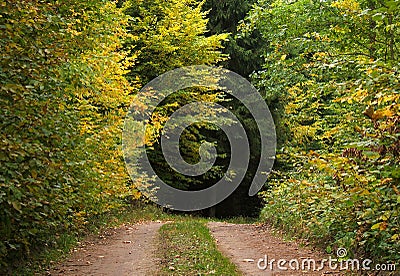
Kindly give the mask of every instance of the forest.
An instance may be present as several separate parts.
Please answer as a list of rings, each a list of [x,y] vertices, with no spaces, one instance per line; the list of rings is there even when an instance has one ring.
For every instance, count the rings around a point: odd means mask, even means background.
[[[275,165],[260,193],[251,198],[247,194],[260,158],[259,134],[251,117],[238,100],[218,91],[188,90],[175,93],[160,105],[152,116],[150,136],[146,143],[146,151],[161,178],[170,185],[183,190],[199,190],[210,186],[221,178],[229,161],[226,137],[214,125],[194,124],[183,133],[180,151],[192,164],[199,161],[197,149],[206,140],[216,145],[218,152],[217,164],[203,176],[191,177],[175,173],[163,159],[159,141],[163,126],[175,109],[197,101],[210,101],[230,108],[244,125],[252,146],[249,169],[240,186],[232,195],[213,209],[202,211],[197,215],[223,217],[250,216],[299,238],[311,241],[329,253],[338,248],[346,248],[353,257],[361,257],[399,264],[400,260],[400,0],[152,0],[87,0],[6,0],[0,2],[0,163],[0,271],[6,271],[16,260],[30,258],[45,247],[56,247],[64,242],[62,232],[84,233],[93,222],[120,210],[151,204],[140,188],[149,180],[141,174],[130,178],[125,165],[122,149],[122,131],[126,114],[141,88],[159,75],[184,66],[203,65],[223,67],[239,74],[251,82],[268,105],[275,123],[277,142]]]

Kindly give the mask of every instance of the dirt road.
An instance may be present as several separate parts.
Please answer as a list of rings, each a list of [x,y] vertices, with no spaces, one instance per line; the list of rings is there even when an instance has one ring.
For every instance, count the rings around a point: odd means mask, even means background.
[[[266,275],[345,275],[337,271],[331,271],[326,263],[323,270],[313,270],[321,267],[321,260],[328,257],[318,252],[303,248],[294,242],[286,242],[272,234],[272,231],[265,226],[250,224],[235,224],[220,222],[209,222],[208,226],[217,243],[219,249],[234,262],[244,274],[253,276]],[[69,259],[57,267],[49,271],[49,275],[116,275],[120,276],[155,275],[161,260],[156,259],[157,237],[159,229],[163,223],[159,222],[147,222],[130,226],[125,226],[109,230],[102,235],[88,240],[80,245],[73,253]],[[278,270],[278,261],[281,259],[288,261],[281,266],[286,267],[287,271]],[[302,261],[311,259],[315,261],[315,265],[311,263],[302,270]],[[293,270],[297,263],[291,260],[297,260],[300,269]]]
[[[116,275],[120,276],[145,275],[152,275],[156,271],[159,260],[155,259],[156,240],[158,231],[162,224],[161,222],[148,222],[141,224],[136,224],[132,226],[125,226],[107,231],[102,235],[85,242],[81,244],[80,248],[75,249],[71,257],[65,262],[49,272],[52,275]]]
[[[216,222],[210,222],[208,225],[213,236],[216,239],[219,249],[234,262],[245,275],[253,275],[251,276],[266,275],[343,275],[337,271],[331,271],[326,263],[321,266],[321,260],[329,258],[318,252],[302,248],[294,242],[286,242],[272,234],[270,229],[265,226],[261,226],[250,224],[235,224]],[[281,263],[281,267],[288,270],[278,270],[278,260],[285,260],[287,263]],[[315,260],[315,267],[313,263],[308,266],[308,260]],[[323,266],[326,268],[319,271],[314,271],[313,268],[317,269]],[[303,270],[303,261],[305,270]]]

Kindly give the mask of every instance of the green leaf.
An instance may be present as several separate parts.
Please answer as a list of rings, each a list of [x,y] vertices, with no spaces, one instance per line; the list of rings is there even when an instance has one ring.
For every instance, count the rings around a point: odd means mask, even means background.
[[[333,253],[332,252],[332,248],[329,244],[326,248],[326,252],[329,254]]]
[[[391,175],[393,178],[398,178],[396,179],[400,178],[400,168],[395,168],[394,170],[393,168]]]
[[[363,154],[370,159],[376,159],[380,157],[379,153],[371,151],[364,151]]]

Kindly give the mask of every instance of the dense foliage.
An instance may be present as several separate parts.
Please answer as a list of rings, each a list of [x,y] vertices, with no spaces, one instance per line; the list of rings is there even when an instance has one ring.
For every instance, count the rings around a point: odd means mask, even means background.
[[[226,59],[226,55],[221,54],[222,43],[228,36],[224,33],[206,36],[207,24],[206,13],[202,11],[202,4],[196,0],[187,0],[183,1],[173,0],[165,2],[160,0],[148,2],[130,0],[125,2],[126,12],[132,16],[129,27],[132,37],[126,41],[126,47],[130,47],[135,50],[135,63],[128,76],[134,80],[140,78],[141,83],[145,84],[154,78],[170,70],[186,66],[206,64],[210,65]],[[224,100],[218,91],[209,91],[205,89],[192,88],[177,92],[165,99],[152,115],[148,126],[147,149],[147,153],[158,176],[171,186],[182,189],[200,189],[212,184],[214,178],[220,178],[222,166],[214,166],[210,172],[199,177],[192,177],[177,173],[165,160],[161,148],[160,137],[161,131],[171,114],[183,106],[196,101],[213,102],[220,102]],[[181,138],[181,151],[186,161],[194,164],[199,161],[198,149],[203,141],[216,142],[215,126],[205,123],[200,123],[187,128]],[[142,178],[148,180],[145,173]]]
[[[227,35],[223,33],[206,37],[207,25],[206,13],[202,12],[202,3],[196,0],[185,0],[181,1],[175,0],[164,1],[160,0],[152,1],[128,0],[124,4],[127,13],[132,17],[129,27],[129,31],[133,35],[130,39],[126,41],[126,45],[132,47],[137,55],[135,63],[129,75],[133,78],[140,76],[143,85],[161,74],[173,69],[192,65],[213,64],[224,59],[219,50],[222,46],[222,42],[226,39]]]
[[[256,0],[232,0],[226,1],[210,0],[206,0],[203,6],[203,10],[207,12],[208,22],[208,35],[226,33],[230,34],[225,42],[224,40],[222,52],[230,57],[226,60],[219,62],[222,66],[246,78],[254,71],[261,68],[263,61],[260,56],[262,52],[264,40],[256,30],[248,34],[243,34],[238,32],[238,28],[239,22],[243,20]],[[222,217],[239,215],[246,216],[257,216],[262,203],[259,197],[249,197],[248,192],[256,171],[259,164],[260,152],[260,136],[257,130],[256,124],[248,110],[235,98],[225,94],[224,97],[225,101],[221,103],[235,114],[245,128],[250,145],[251,153],[248,171],[245,177],[238,188],[229,197],[219,204],[215,206],[216,211],[216,215]],[[221,168],[228,167],[229,161],[229,142],[225,139],[221,139],[217,142],[221,151],[227,154],[227,158],[219,160],[218,164]],[[217,133],[216,137],[223,137],[222,134]],[[218,179],[223,175],[220,173],[216,176]]]
[[[89,221],[140,196],[135,188],[138,181],[130,182],[126,172],[121,154],[121,128],[125,114],[139,87],[153,77],[170,69],[195,63],[212,63],[223,57],[217,51],[225,35],[204,38],[206,21],[197,1],[120,1],[125,4],[99,0],[82,1],[68,0],[64,1],[3,1],[0,5],[0,54],[0,99],[1,103],[0,158],[1,162],[0,183],[0,264],[2,268],[17,257],[26,256],[36,249],[52,246],[50,236],[56,237],[65,231],[75,231],[85,228]]]
[[[119,141],[119,130],[125,106],[130,103],[129,94],[132,88],[123,77],[126,65],[120,62],[127,56],[121,49],[121,41],[128,35],[123,27],[127,24],[127,17],[110,2],[96,1],[66,1],[53,3],[40,1],[8,1],[1,4],[1,70],[1,157],[0,216],[1,220],[0,263],[20,252],[29,253],[31,249],[45,245],[48,240],[48,234],[62,231],[69,228],[82,228],[89,217],[116,207],[120,204],[119,200],[128,194],[126,176],[118,147]]]
[[[228,40],[224,42],[224,46],[223,53],[229,55],[229,59],[221,63],[224,67],[237,73],[247,78],[253,71],[261,68],[262,62],[261,54],[264,41],[261,36],[257,31],[253,31],[249,35],[245,35],[238,33],[238,26],[240,21],[242,21],[250,10],[252,5],[257,1],[253,0],[231,0],[227,1],[213,0],[206,0],[203,6],[203,10],[207,12],[208,22],[208,33],[211,35],[225,33],[229,34]]]
[[[374,257],[374,260],[400,261],[400,166],[400,118],[399,49],[400,35],[399,31],[400,1],[353,0],[349,1],[270,1],[260,0],[243,23],[242,30],[244,34],[257,30],[269,42],[264,49],[265,64],[263,70],[253,74],[253,78],[268,102],[276,119],[280,146],[276,170],[270,184],[270,191],[264,193],[266,204],[262,214],[263,218],[288,230],[326,245],[328,251],[336,247],[345,247],[354,254]]]

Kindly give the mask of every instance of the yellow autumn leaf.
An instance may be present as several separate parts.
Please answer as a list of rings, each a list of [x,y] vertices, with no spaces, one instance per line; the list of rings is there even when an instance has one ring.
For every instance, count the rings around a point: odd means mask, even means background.
[[[374,224],[371,228],[371,230],[374,230],[379,229],[381,231],[385,230],[387,227],[387,223],[385,222],[382,222]]]
[[[390,110],[386,109],[384,110],[379,110],[373,113],[372,118],[372,119],[377,120],[381,119],[385,117],[391,117],[395,114]]]
[[[375,230],[379,228],[381,224],[382,223],[378,223],[374,224],[371,228],[371,230]]]

